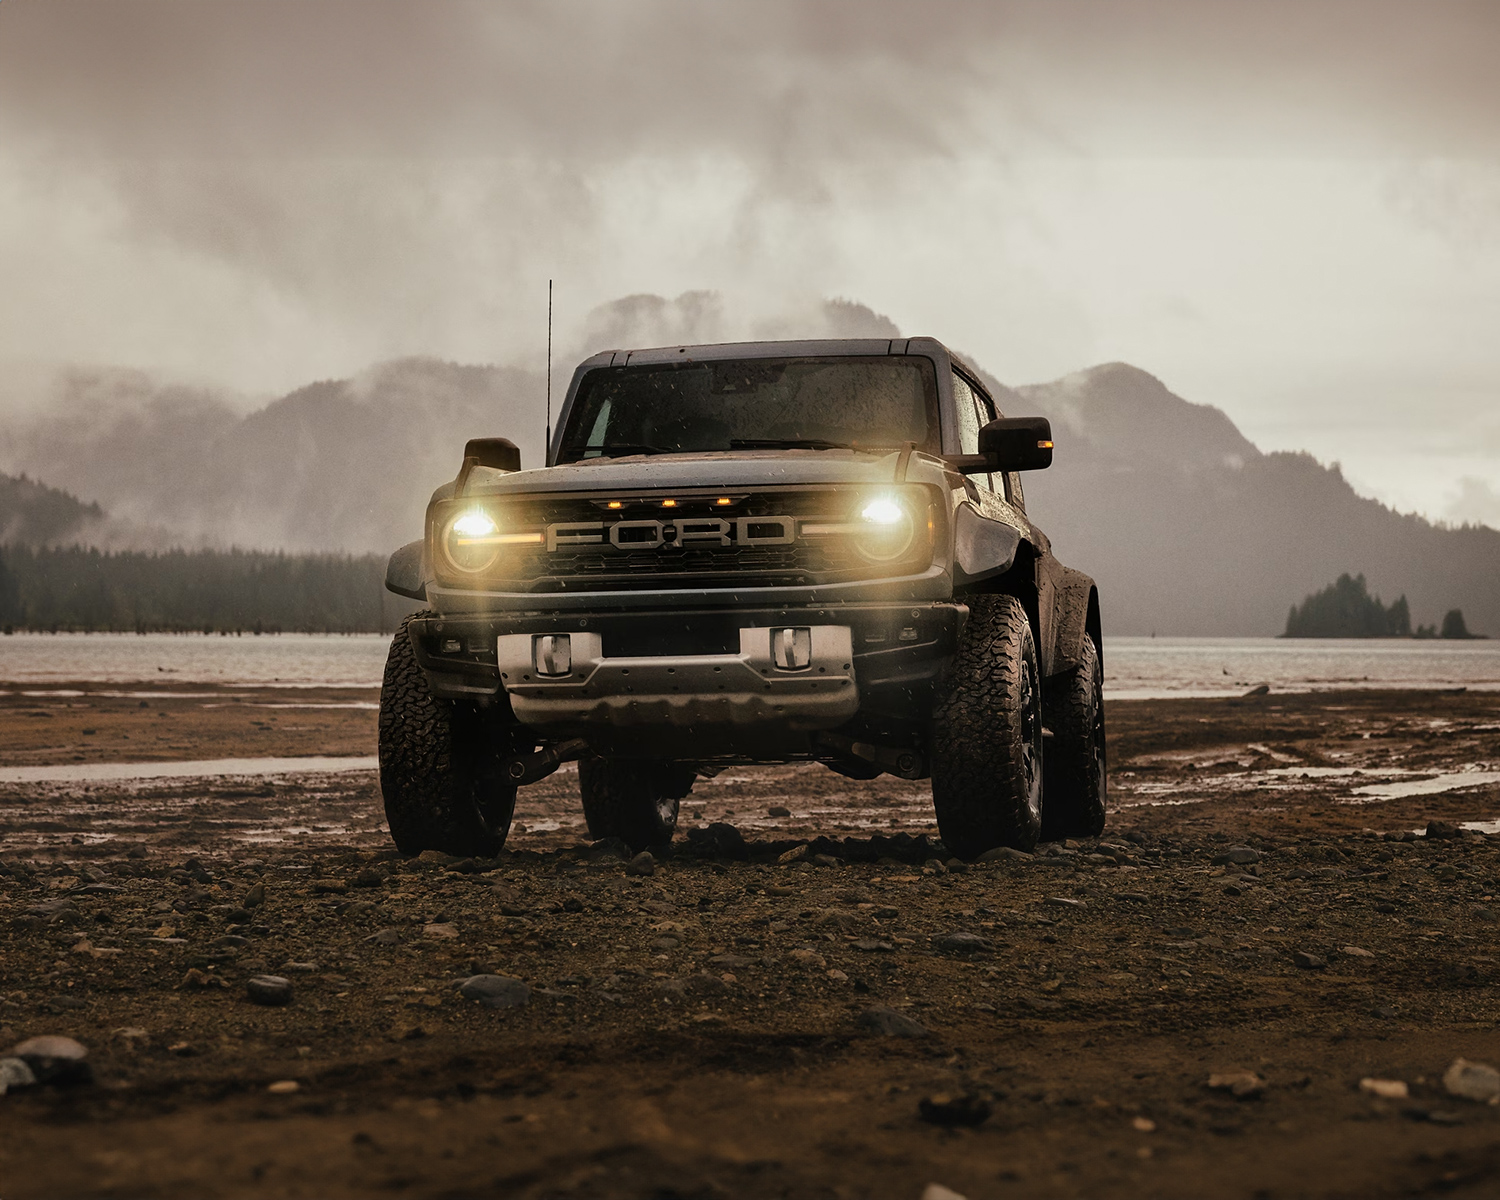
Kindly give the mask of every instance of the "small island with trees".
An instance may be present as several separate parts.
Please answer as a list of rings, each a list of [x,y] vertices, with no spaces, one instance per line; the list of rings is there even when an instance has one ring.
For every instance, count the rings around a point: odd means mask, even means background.
[[[1307,596],[1301,605],[1290,607],[1283,638],[1400,638],[1466,640],[1484,638],[1483,634],[1470,633],[1460,609],[1452,609],[1446,613],[1440,625],[1422,625],[1412,628],[1408,603],[1404,594],[1387,607],[1378,596],[1370,596],[1364,574],[1352,577],[1347,572],[1323,590]]]

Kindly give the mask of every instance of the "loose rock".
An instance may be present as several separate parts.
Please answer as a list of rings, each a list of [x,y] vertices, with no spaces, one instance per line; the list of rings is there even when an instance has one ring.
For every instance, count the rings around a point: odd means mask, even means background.
[[[25,1040],[11,1049],[9,1056],[23,1060],[38,1082],[62,1085],[91,1082],[92,1071],[87,1059],[87,1050],[83,1045],[71,1038],[53,1035],[44,1035]]]
[[[1025,862],[1033,859],[1033,855],[1008,847],[996,847],[984,852],[975,861],[982,863],[1005,861]]]
[[[492,974],[478,974],[463,980],[458,986],[459,994],[467,999],[474,1000],[492,1008],[523,1007],[530,1000],[531,988],[524,981],[516,978]]]
[[[292,983],[286,977],[269,975],[250,976],[246,981],[246,988],[249,999],[258,1004],[268,1006],[282,1006],[290,1003],[293,997]]]
[[[1302,969],[1322,969],[1326,967],[1326,960],[1320,956],[1306,951],[1296,951],[1292,956],[1293,964]]]
[[[1228,1091],[1238,1099],[1249,1099],[1259,1096],[1264,1088],[1264,1082],[1252,1072],[1242,1072],[1216,1073],[1210,1076],[1205,1085],[1211,1089]]]
[[[1362,1092],[1384,1099],[1406,1099],[1409,1094],[1408,1086],[1404,1081],[1369,1077],[1360,1079],[1359,1087]]]
[[[648,877],[654,874],[656,864],[654,858],[649,851],[642,851],[631,859],[626,865],[625,872],[628,876]]]
[[[1444,1087],[1450,1095],[1492,1105],[1500,1105],[1500,1071],[1486,1064],[1471,1062],[1459,1057],[1452,1063],[1443,1076]]]
[[[959,931],[940,936],[935,941],[935,945],[944,950],[959,952],[964,952],[987,949],[991,944],[990,940],[979,935],[967,932]]]
[[[859,1026],[879,1035],[912,1038],[922,1038],[930,1036],[931,1031],[917,1021],[892,1008],[886,1007],[874,1007],[864,1011],[858,1019]]]
[[[25,1060],[17,1057],[0,1058],[0,1096],[5,1095],[10,1089],[31,1086],[37,1083],[35,1075]]]

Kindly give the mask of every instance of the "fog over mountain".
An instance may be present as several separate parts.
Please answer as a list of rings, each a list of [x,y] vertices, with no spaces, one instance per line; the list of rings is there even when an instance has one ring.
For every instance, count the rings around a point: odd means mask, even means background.
[[[58,375],[44,403],[0,425],[0,470],[28,475],[101,506],[113,518],[108,527],[80,522],[73,540],[156,549],[166,540],[190,546],[357,552],[384,551],[420,535],[423,511],[433,488],[454,476],[469,436],[508,436],[520,446],[526,466],[541,462],[545,419],[545,367],[480,366],[413,358],[377,365],[351,379],[314,382],[245,415],[240,395],[158,382],[140,371],[78,370]],[[576,362],[597,349],[753,337],[899,336],[894,323],[861,305],[838,299],[749,325],[715,293],[696,290],[671,299],[650,295],[626,296],[589,313],[582,346],[563,346],[554,360],[553,405],[560,404]]]
[[[1373,591],[1390,600],[1407,595],[1414,623],[1432,623],[1456,605],[1478,632],[1500,632],[1500,532],[1481,526],[1443,528],[1358,495],[1335,466],[1324,466],[1305,453],[1263,453],[1216,407],[1190,402],[1138,367],[1111,362],[1046,383],[1013,387],[987,379],[1005,411],[1039,413],[1052,419],[1058,447],[1054,468],[1025,477],[1029,508],[1064,560],[1094,575],[1103,590],[1106,631],[1117,634],[1268,635],[1281,632],[1288,607],[1343,573],[1365,574]],[[159,548],[164,544],[382,553],[417,536],[431,489],[454,474],[467,437],[500,434],[518,442],[527,466],[541,461],[545,370],[406,359],[376,366],[354,378],[314,382],[243,416],[240,397],[174,385],[156,385],[139,372],[77,372],[59,377],[47,411],[0,426],[0,469],[67,490],[100,511],[46,497],[46,539]],[[641,294],[601,306],[588,316],[584,345],[560,351],[554,365],[554,406],[560,402],[576,360],[600,348],[760,337],[900,336],[894,322],[862,305],[842,300],[748,325],[714,292],[697,291],[670,298]],[[10,488],[39,511],[41,491],[32,483]]]

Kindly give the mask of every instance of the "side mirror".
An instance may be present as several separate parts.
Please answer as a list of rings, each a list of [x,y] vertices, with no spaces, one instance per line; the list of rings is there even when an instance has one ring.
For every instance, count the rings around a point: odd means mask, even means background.
[[[982,427],[978,437],[980,454],[991,463],[989,470],[1007,472],[1045,469],[1052,464],[1053,444],[1049,420],[1041,417],[998,418]]]
[[[507,438],[476,438],[467,441],[464,451],[464,459],[473,458],[479,466],[514,472],[521,470],[521,458],[519,448]]]

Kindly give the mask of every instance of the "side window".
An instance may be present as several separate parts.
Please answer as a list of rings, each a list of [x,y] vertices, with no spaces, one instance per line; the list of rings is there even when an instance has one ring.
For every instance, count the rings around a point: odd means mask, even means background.
[[[978,454],[978,433],[979,425],[975,396],[967,381],[955,373],[953,377],[953,391],[959,429],[960,452],[966,454]]]
[[[958,412],[961,447],[963,453],[978,453],[978,429],[995,418],[988,399],[976,392],[963,377],[955,374],[953,380],[955,403]],[[978,475],[970,477],[993,491],[1003,490],[1003,483],[998,490],[995,485],[1004,478],[991,475]]]

